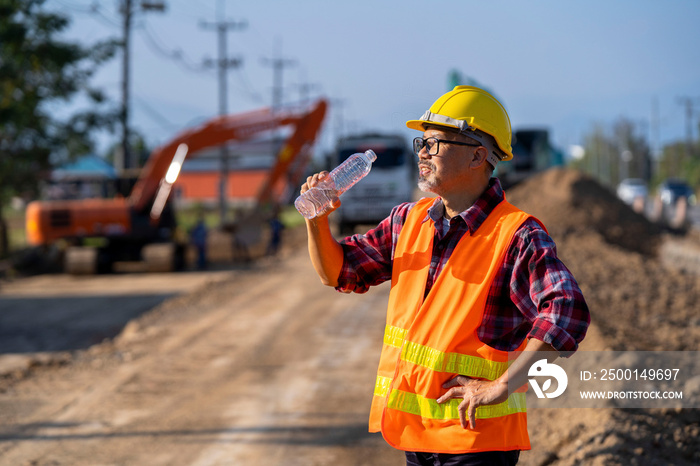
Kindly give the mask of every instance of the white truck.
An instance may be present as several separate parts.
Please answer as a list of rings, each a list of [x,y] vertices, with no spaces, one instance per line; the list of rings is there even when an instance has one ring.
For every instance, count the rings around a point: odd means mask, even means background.
[[[341,196],[341,207],[334,213],[341,235],[353,234],[357,225],[370,225],[374,226],[390,214],[392,208],[400,203],[412,200],[417,180],[417,162],[405,137],[400,135],[374,133],[342,138],[338,141],[335,153],[335,167],[351,155],[371,149],[378,155],[369,174]]]

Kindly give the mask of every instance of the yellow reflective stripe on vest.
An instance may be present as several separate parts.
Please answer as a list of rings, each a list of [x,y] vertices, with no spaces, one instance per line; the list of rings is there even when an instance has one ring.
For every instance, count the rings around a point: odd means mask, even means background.
[[[419,416],[423,418],[441,420],[450,420],[459,419],[459,413],[458,409],[461,399],[454,399],[439,405],[436,400],[427,398],[413,393],[397,390],[392,390],[387,401],[387,407],[393,409]],[[510,395],[506,401],[496,405],[482,406],[478,407],[476,411],[476,418],[481,419],[494,418],[522,412],[526,412],[525,393],[519,392]]]
[[[398,327],[387,325],[385,328],[384,343],[391,347],[401,348],[404,340],[407,333],[407,330]]]
[[[385,330],[384,343],[392,347],[402,348],[401,359],[439,372],[454,373],[471,377],[476,377],[494,380],[503,374],[507,370],[509,363],[492,361],[479,357],[456,353],[446,353],[433,348],[408,341],[403,344],[407,331],[398,327],[387,325]]]
[[[388,377],[378,376],[377,377],[375,385],[374,395],[378,396],[383,398],[387,396],[389,389],[391,383],[393,379]]]

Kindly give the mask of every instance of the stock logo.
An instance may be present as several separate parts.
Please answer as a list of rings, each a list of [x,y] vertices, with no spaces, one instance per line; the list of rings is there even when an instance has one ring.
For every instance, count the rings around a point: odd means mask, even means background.
[[[530,368],[528,372],[529,379],[529,383],[538,398],[555,398],[561,395],[566,389],[568,382],[568,378],[564,370],[559,366],[552,363],[548,363],[546,359],[541,359],[534,363]],[[537,380],[531,377],[547,377],[541,388]],[[552,384],[552,379],[557,380],[557,385],[554,391],[549,392]]]

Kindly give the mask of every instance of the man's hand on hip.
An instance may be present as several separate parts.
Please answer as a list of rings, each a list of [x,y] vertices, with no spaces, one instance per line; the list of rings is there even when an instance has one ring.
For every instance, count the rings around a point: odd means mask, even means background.
[[[444,403],[452,399],[463,399],[458,408],[461,426],[466,429],[468,425],[467,422],[467,416],[469,421],[469,425],[473,430],[475,426],[476,410],[478,406],[497,404],[506,401],[508,397],[508,385],[501,382],[475,379],[460,375],[453,378],[441,386],[448,391],[436,400],[439,403]]]

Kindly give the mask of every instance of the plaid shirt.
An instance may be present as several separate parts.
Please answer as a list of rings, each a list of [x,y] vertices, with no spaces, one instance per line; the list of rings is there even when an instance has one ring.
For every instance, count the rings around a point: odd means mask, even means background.
[[[516,232],[508,248],[504,262],[490,287],[484,315],[478,334],[481,341],[499,350],[514,351],[526,337],[544,341],[560,351],[575,351],[585,335],[590,320],[589,311],[580,289],[571,273],[557,256],[555,243],[537,221],[529,218]],[[364,235],[354,235],[341,241],[345,256],[337,289],[342,292],[364,293],[371,287],[391,279],[393,259],[398,238],[409,212],[416,203],[404,203],[394,208],[389,216],[376,227]],[[429,292],[460,239],[468,231],[475,232],[486,218],[505,197],[499,181],[493,177],[488,188],[472,206],[448,221],[444,216],[444,207],[441,199],[437,197],[427,214],[435,223],[433,250],[425,292]]]

